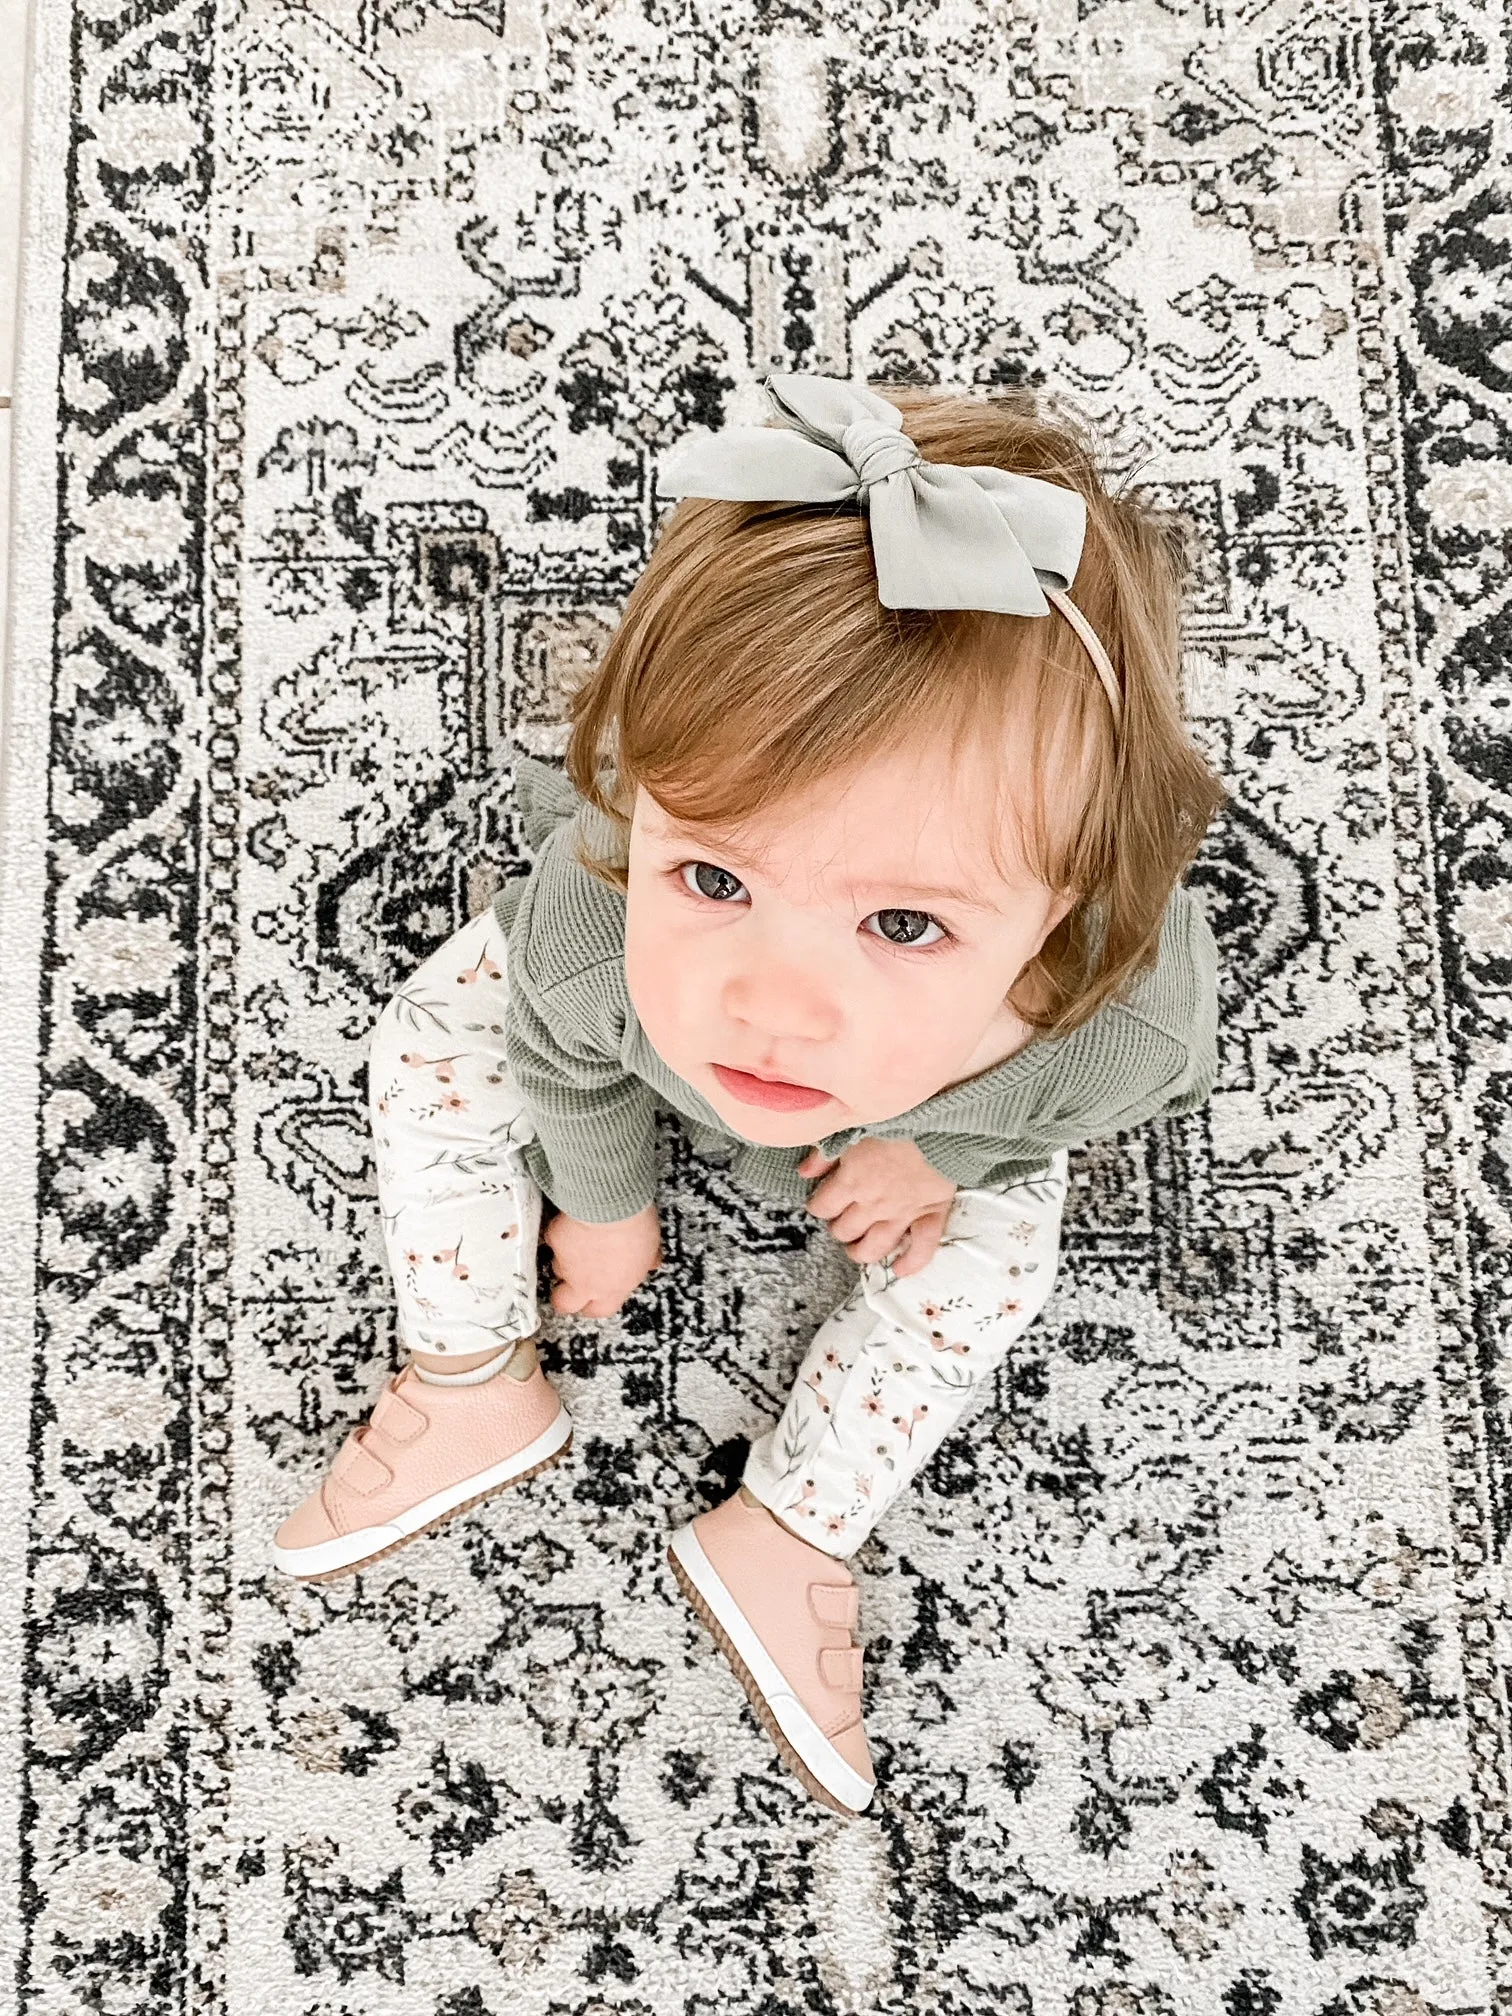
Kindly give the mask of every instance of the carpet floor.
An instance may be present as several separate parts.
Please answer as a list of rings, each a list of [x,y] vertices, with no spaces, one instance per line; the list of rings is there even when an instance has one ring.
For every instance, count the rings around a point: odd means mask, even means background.
[[[0,1942],[25,2016],[715,2016],[1447,2016],[1509,2008],[1506,1328],[1512,1301],[1512,615],[1512,296],[1504,26],[1497,0],[846,0],[832,8],[569,0],[45,0],[33,69],[7,741],[0,1071],[8,1111],[0,1231],[8,1515],[0,1545]],[[667,1530],[723,1493],[853,1267],[812,1217],[745,1192],[662,1117],[664,1268],[607,1324],[547,1317],[544,1352],[579,1426],[571,1459],[349,1581],[295,1587],[269,1569],[270,1530],[312,1483],[394,1359],[362,1091],[368,1031],[392,986],[529,858],[508,783],[513,750],[559,756],[566,686],[601,648],[657,526],[654,458],[687,428],[749,418],[766,368],[1056,392],[1205,537],[1186,671],[1194,728],[1234,794],[1191,872],[1224,956],[1220,1079],[1206,1109],[1077,1151],[1057,1289],[997,1388],[857,1557],[879,1800],[852,1824],[805,1799],[670,1578]]]

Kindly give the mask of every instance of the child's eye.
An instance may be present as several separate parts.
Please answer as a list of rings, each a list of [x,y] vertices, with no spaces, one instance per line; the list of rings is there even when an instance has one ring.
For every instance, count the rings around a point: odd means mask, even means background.
[[[681,864],[676,872],[690,892],[717,901],[729,901],[733,891],[743,890],[744,885],[728,871],[708,862],[695,861]],[[691,885],[687,879],[689,869],[693,871],[696,882]]]
[[[900,949],[933,949],[953,941],[951,933],[928,913],[908,909],[888,908],[870,914],[881,924],[881,930],[869,933]],[[673,872],[689,893],[717,902],[730,902],[742,894],[749,900],[744,884],[728,870],[706,861],[690,861],[679,865]],[[932,939],[924,935],[931,927],[938,935]]]
[[[882,924],[882,929],[873,935],[882,936],[887,943],[906,948],[921,947],[925,949],[947,942],[951,936],[938,921],[927,913],[914,910],[890,908],[870,914]],[[926,939],[920,934],[931,926],[941,935],[933,939]]]

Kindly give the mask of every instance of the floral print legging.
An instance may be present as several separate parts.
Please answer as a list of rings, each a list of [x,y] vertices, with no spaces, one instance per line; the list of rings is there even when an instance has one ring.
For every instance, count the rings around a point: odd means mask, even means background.
[[[861,1265],[855,1288],[815,1332],[778,1423],[753,1443],[743,1478],[751,1492],[803,1537],[837,1558],[850,1555],[974,1401],[1045,1302],[1055,1277],[1067,1176],[1066,1150],[1059,1147],[1033,1176],[1009,1184],[957,1190],[937,1253],[918,1273],[899,1280],[887,1260]],[[370,1053],[370,1103],[383,1234],[395,1288],[401,1341],[409,1350],[463,1354],[530,1336],[537,1330],[536,1255],[543,1199],[519,1152],[535,1131],[505,1062],[503,1039],[508,997],[507,942],[490,909],[461,928],[422,964],[382,1010]]]

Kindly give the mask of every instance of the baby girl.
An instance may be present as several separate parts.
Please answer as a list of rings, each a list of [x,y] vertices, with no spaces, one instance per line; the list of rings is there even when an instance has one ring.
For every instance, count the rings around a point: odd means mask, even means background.
[[[817,1214],[860,1270],[854,1290],[816,1331],[779,1420],[754,1442],[737,1492],[672,1535],[669,1562],[785,1758],[814,1796],[849,1814],[866,1807],[875,1779],[862,1723],[858,1591],[847,1560],[992,1379],[1053,1286],[1070,1148],[1204,1103],[1216,1070],[1217,952],[1200,905],[1180,882],[1226,792],[1183,723],[1178,662],[1182,551],[1169,521],[1131,495],[1111,495],[1081,437],[1012,397],[947,396],[790,373],[765,380],[779,425],[721,430],[672,453],[661,488],[685,499],[669,516],[599,666],[572,698],[566,771],[522,757],[516,787],[535,866],[426,959],[380,1015],[369,1064],[379,1197],[406,1361],[274,1541],[277,1566],[307,1579],[351,1571],[565,1455],[572,1423],[536,1359],[538,1238],[552,1253],[554,1311],[610,1317],[661,1262],[656,1191],[657,1108],[681,1115],[695,1149],[724,1155],[738,1181]]]

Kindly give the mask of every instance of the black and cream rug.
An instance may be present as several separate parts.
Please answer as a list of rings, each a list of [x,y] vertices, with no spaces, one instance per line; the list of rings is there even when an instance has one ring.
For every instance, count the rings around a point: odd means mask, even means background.
[[[5,1476],[0,1936],[23,2016],[799,2016],[1451,2016],[1508,2008],[1505,1331],[1512,1302],[1512,615],[1512,253],[1498,0],[1016,0],[677,7],[641,0],[39,0],[18,470],[3,937]],[[854,1825],[806,1802],[668,1579],[666,1531],[721,1493],[852,1267],[815,1220],[740,1192],[664,1122],[666,1268],[611,1324],[548,1322],[549,1356],[580,1426],[573,1461],[354,1581],[307,1590],[270,1574],[267,1536],[362,1410],[393,1350],[362,1103],[366,1035],[392,985],[528,858],[507,782],[512,750],[559,755],[564,684],[600,650],[656,527],[653,459],[687,427],[761,417],[755,381],[769,367],[986,387],[1035,383],[1077,401],[1208,541],[1187,672],[1196,730],[1235,794],[1192,873],[1225,957],[1221,1077],[1207,1110],[1080,1153],[1057,1292],[996,1393],[858,1557],[881,1799]]]

